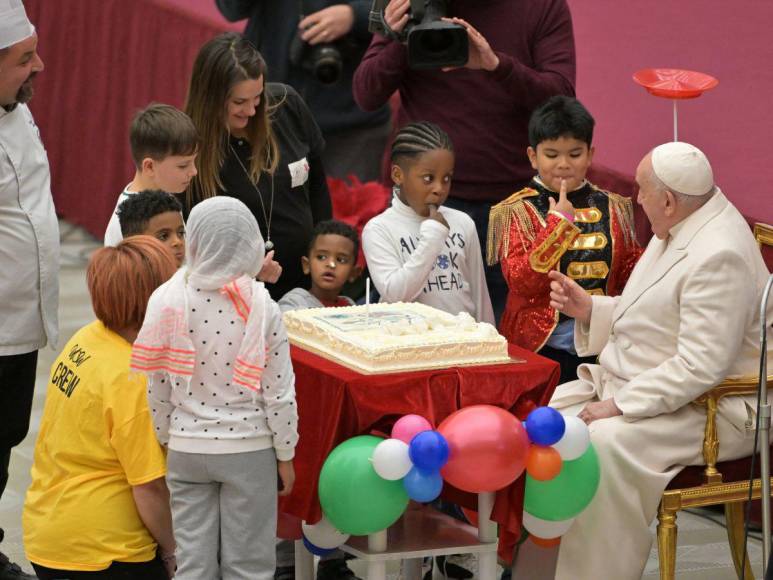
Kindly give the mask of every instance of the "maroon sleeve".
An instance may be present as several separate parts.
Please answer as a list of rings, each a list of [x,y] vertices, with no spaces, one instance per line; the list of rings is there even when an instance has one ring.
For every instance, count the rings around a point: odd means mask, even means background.
[[[352,88],[355,101],[360,108],[365,111],[374,111],[383,106],[400,86],[407,67],[407,50],[400,42],[378,35],[374,35],[370,45],[354,74]]]
[[[556,0],[548,3],[545,12],[531,17],[535,18],[532,51],[534,67],[527,66],[512,56],[497,51],[501,63],[492,73],[493,77],[505,85],[514,99],[530,108],[536,108],[551,96],[558,94],[575,96],[576,60],[571,14],[565,0]]]

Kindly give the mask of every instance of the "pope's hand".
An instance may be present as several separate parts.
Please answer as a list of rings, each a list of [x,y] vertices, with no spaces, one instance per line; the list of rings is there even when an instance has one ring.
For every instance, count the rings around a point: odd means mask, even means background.
[[[257,279],[266,283],[276,283],[282,272],[282,268],[280,264],[273,260],[274,252],[273,250],[266,254],[261,269],[257,275]]]
[[[558,311],[583,323],[589,323],[592,309],[592,298],[574,280],[557,271],[552,271],[547,274],[551,280],[550,287],[550,306]]]
[[[579,418],[589,425],[594,421],[606,418],[622,415],[622,411],[617,406],[613,398],[602,401],[588,403],[577,416]]]

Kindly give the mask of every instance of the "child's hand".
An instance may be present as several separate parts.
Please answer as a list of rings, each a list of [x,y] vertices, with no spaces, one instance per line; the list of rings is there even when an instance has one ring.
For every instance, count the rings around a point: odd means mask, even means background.
[[[257,280],[267,283],[276,283],[282,272],[282,268],[280,264],[273,260],[274,250],[272,250],[265,256],[262,267],[257,276]]]
[[[592,299],[590,295],[572,279],[559,272],[554,270],[549,272],[548,276],[550,280],[550,306],[555,309],[583,323],[589,324],[592,312]]]
[[[438,205],[429,205],[430,211],[428,219],[434,220],[438,222],[447,228],[450,229],[450,228],[445,218],[438,210]]]
[[[549,211],[557,211],[567,216],[574,216],[574,208],[572,204],[568,199],[567,192],[566,180],[562,179],[560,189],[558,203],[551,197],[549,200]]]
[[[282,484],[282,488],[278,493],[279,496],[286,496],[291,493],[294,485],[295,477],[294,467],[292,460],[288,461],[283,461],[277,460],[277,471]]]

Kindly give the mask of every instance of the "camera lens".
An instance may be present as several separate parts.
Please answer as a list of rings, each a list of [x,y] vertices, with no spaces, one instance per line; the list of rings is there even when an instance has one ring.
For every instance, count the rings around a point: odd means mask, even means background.
[[[455,44],[455,37],[447,30],[430,30],[422,34],[420,38],[422,49],[425,53],[432,54],[444,53],[447,51]]]
[[[318,81],[324,84],[334,84],[340,80],[342,68],[342,59],[339,50],[330,45],[322,45],[315,50],[313,54],[313,68],[314,74]]]

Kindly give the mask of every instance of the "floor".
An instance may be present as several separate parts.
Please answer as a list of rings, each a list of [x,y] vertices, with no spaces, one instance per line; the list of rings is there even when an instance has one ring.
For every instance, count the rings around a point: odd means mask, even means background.
[[[734,572],[727,545],[725,531],[721,524],[723,516],[710,512],[681,512],[678,519],[679,533],[677,576],[680,580],[714,580],[733,578]],[[28,487],[33,448],[43,406],[43,399],[50,365],[57,353],[46,348],[40,354],[38,377],[29,436],[13,452],[9,484],[0,503],[0,525],[7,533],[1,548],[10,558],[30,570],[23,551],[20,522],[24,491]],[[88,255],[101,244],[81,229],[62,222],[60,226],[62,235],[62,252],[60,316],[61,345],[80,327],[91,320],[93,316],[85,283],[85,267]],[[552,569],[552,553],[529,544],[522,554],[522,562],[527,570],[518,570],[514,578],[536,580],[541,577],[540,570]],[[762,558],[760,541],[751,539],[748,552],[756,575],[759,579]],[[657,552],[653,550],[642,579],[658,578]],[[389,579],[399,579],[399,567],[393,566],[389,571]],[[351,566],[357,571],[365,570],[356,560]]]

